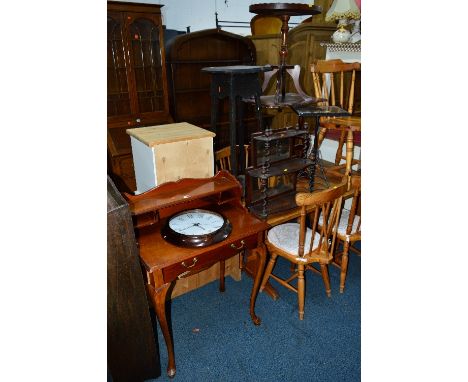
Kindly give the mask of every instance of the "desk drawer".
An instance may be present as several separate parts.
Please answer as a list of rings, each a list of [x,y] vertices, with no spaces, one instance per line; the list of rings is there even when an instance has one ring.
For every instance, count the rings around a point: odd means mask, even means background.
[[[163,270],[164,282],[166,283],[175,280],[178,276],[183,274],[184,277],[198,272],[222,260],[228,259],[230,257],[235,255],[245,248],[251,249],[257,247],[257,234],[255,234],[239,240],[224,246],[219,247],[215,250],[210,250],[208,246],[205,252],[194,256],[181,262],[169,266]]]

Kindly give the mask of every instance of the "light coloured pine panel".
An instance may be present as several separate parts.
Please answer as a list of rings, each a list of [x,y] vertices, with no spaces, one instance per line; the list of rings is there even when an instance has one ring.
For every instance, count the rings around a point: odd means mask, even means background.
[[[204,178],[213,177],[214,171],[213,138],[215,134],[210,131],[185,122],[132,129],[126,131],[131,137],[133,157],[135,165],[135,175],[137,186],[137,195],[165,182],[178,180],[184,178]]]
[[[213,140],[210,136],[205,138],[193,139],[162,144],[157,145],[154,149],[157,185],[169,181],[176,181],[182,178],[205,178],[212,177],[214,173]]]

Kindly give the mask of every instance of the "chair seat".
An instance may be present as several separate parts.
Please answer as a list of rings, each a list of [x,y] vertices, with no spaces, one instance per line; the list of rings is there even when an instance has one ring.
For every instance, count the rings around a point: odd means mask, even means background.
[[[346,235],[346,231],[348,223],[350,212],[349,210],[343,209],[340,219],[338,227],[338,233],[342,235]],[[354,220],[350,234],[354,234],[357,232],[359,223],[360,223],[360,217],[356,215]]]
[[[346,236],[346,233],[350,211],[346,209],[343,209],[341,214],[340,219],[338,226],[338,233],[341,235]],[[353,222],[352,228],[350,234],[351,235],[355,234],[357,232],[359,223],[360,221],[360,217],[356,216]],[[319,225],[322,225],[323,220],[321,215],[319,221]]]
[[[294,256],[298,256],[298,246],[299,240],[300,224],[296,223],[287,223],[278,225],[269,230],[268,233],[267,238],[269,242],[279,249],[288,253]],[[311,237],[311,229],[307,227],[304,249],[306,253],[310,247]],[[313,249],[314,250],[318,247],[320,236],[317,232],[315,234]]]
[[[361,131],[361,117],[359,116],[349,116],[347,117],[330,117],[326,119],[323,121],[325,124],[329,124],[334,125],[339,128],[340,127],[344,127],[350,129],[354,131]]]

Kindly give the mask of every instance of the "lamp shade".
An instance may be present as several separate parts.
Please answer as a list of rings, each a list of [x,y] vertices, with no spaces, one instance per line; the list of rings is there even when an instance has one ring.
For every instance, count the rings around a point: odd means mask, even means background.
[[[326,15],[325,20],[326,22],[333,21],[341,19],[360,19],[360,12],[354,0],[334,0],[331,6]]]

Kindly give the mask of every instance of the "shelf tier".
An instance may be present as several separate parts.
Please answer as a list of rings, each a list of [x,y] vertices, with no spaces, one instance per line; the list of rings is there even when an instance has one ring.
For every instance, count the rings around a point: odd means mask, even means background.
[[[269,219],[275,215],[281,213],[285,211],[292,210],[299,208],[296,203],[295,200],[296,191],[292,191],[284,194],[279,198],[273,198],[269,200],[266,205],[266,215],[263,214],[263,205],[262,201],[256,203],[248,207],[249,211],[256,216],[263,219],[268,216]]]
[[[293,173],[303,169],[309,166],[313,163],[311,159],[298,158],[294,158],[286,161],[273,163],[265,174],[262,173],[263,169],[262,167],[259,167],[251,169],[247,169],[246,171],[248,175],[254,178],[267,179],[271,177],[286,174]]]
[[[292,128],[286,131],[282,131],[281,133],[273,133],[268,135],[264,135],[252,136],[252,139],[260,141],[272,141],[274,140],[290,138],[303,135],[307,135],[309,133],[308,129],[296,129]]]

